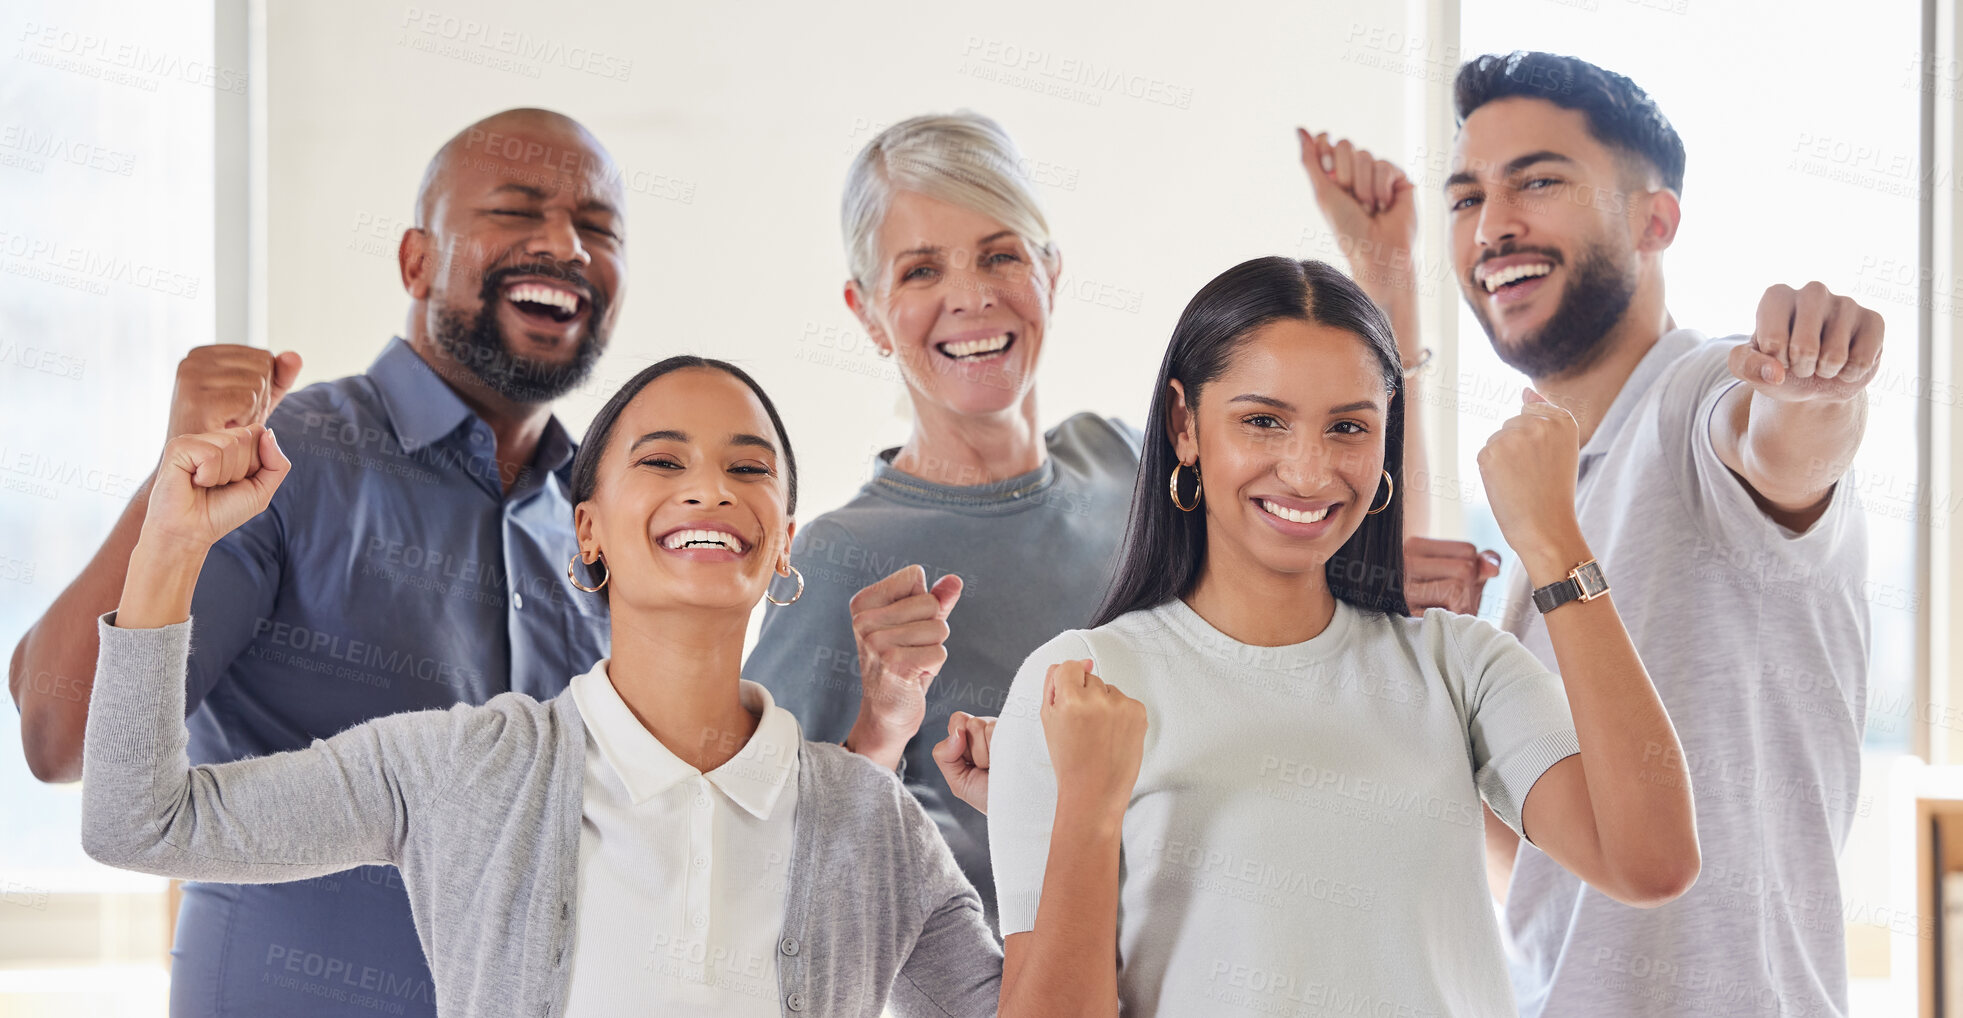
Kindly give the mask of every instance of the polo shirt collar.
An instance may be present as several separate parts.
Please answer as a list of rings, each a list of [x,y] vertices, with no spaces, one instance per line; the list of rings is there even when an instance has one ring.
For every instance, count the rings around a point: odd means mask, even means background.
[[[620,697],[608,674],[609,657],[571,682],[571,690],[589,733],[636,806],[699,774],[747,812],[760,819],[768,819],[793,774],[802,736],[795,719],[784,709],[776,706],[769,691],[753,681],[740,680],[741,705],[760,719],[756,731],[740,751],[721,766],[705,775],[676,756],[645,728]]]
[[[1606,452],[1644,395],[1669,365],[1705,341],[1702,333],[1689,329],[1677,329],[1661,335],[1639,362],[1617,394],[1587,443],[1580,449],[1580,457],[1584,463]]]

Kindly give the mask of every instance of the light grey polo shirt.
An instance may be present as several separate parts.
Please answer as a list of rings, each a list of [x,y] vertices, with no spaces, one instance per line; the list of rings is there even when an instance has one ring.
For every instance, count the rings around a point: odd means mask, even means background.
[[[1630,377],[1581,453],[1576,503],[1582,531],[1606,573],[1618,610],[1678,732],[1691,777],[1702,857],[1702,873],[1691,891],[1659,909],[1622,906],[1584,884],[1530,844],[1521,846],[1505,908],[1514,983],[1522,1016],[1747,1016],[1844,1014],[1847,1006],[1844,918],[1836,862],[1854,818],[1872,808],[1858,793],[1870,628],[1864,516],[1848,484],[1838,486],[1824,515],[1802,534],[1774,524],[1717,456],[1710,436],[1719,397],[1734,384],[1726,354],[1745,336],[1713,341],[1686,329],[1663,335]],[[1510,578],[1503,625],[1550,668],[1556,665],[1545,628],[1517,569]]]

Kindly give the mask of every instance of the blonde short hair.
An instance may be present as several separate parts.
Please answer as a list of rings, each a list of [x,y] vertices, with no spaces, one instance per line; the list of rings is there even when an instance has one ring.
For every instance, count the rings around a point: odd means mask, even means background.
[[[842,227],[850,276],[863,287],[872,290],[879,266],[878,230],[896,192],[910,191],[988,216],[1018,234],[1046,261],[1055,255],[1046,217],[1028,188],[1021,155],[1006,131],[995,120],[966,109],[952,113],[917,116],[890,126],[871,139],[854,160],[848,172],[842,204]]]

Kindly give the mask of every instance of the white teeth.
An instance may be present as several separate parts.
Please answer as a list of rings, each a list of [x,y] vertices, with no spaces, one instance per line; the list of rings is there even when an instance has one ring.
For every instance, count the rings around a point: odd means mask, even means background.
[[[1007,347],[1011,340],[1010,334],[1006,332],[989,338],[942,344],[941,349],[950,356],[957,357],[973,356],[996,352]]]
[[[1552,265],[1545,263],[1513,265],[1485,274],[1481,281],[1490,294],[1503,286],[1523,278],[1542,276],[1552,271]]]
[[[1318,510],[1304,511],[1291,509],[1268,500],[1262,499],[1260,504],[1264,510],[1283,519],[1299,523],[1311,523],[1318,522],[1325,518],[1330,507],[1326,506]]]
[[[744,552],[744,544],[740,539],[724,531],[700,529],[685,529],[673,533],[662,540],[662,547],[671,550],[678,550],[693,546],[707,546],[722,547],[738,555]]]
[[[570,313],[577,311],[579,303],[578,295],[552,287],[528,283],[522,283],[508,288],[505,294],[507,299],[514,302],[522,301],[553,306]]]

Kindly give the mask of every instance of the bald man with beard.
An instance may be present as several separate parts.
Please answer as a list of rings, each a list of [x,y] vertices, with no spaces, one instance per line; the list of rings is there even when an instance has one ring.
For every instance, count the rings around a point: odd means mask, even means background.
[[[192,764],[217,763],[300,748],[368,719],[399,712],[480,703],[511,689],[547,700],[607,652],[605,604],[565,583],[576,548],[565,486],[575,446],[550,403],[585,379],[605,346],[625,286],[625,228],[619,174],[606,150],[581,124],[551,111],[515,108],[474,123],[449,140],[431,160],[397,259],[409,303],[405,336],[389,339],[367,372],[287,392],[301,368],[299,355],[222,344],[194,349],[178,368],[167,437],[266,425],[294,465],[268,510],[214,546],[197,581],[187,701]],[[431,981],[397,870],[376,865],[297,884],[186,884],[172,952],[172,1015],[434,1015]],[[89,564],[24,636],[11,659],[10,678],[30,770],[43,782],[79,779],[100,616],[115,609],[133,555],[149,494],[145,484]]]

